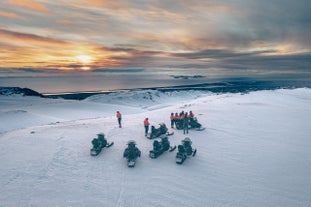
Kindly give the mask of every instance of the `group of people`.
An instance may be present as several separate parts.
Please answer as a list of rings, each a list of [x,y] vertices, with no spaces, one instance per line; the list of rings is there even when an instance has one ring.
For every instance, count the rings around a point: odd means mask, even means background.
[[[174,126],[178,129],[183,129],[183,133],[186,134],[190,133],[189,132],[189,124],[194,118],[194,114],[192,111],[186,112],[182,111],[179,113],[171,113],[170,118],[171,124],[171,128],[174,128]],[[149,129],[150,123],[148,118],[145,118],[143,122],[145,131],[145,136],[147,136]],[[116,116],[118,121],[119,127],[120,129],[122,126],[121,122],[122,118],[122,115],[119,110],[118,112],[117,110]]]
[[[194,113],[192,111],[186,112],[183,111],[179,113],[171,113],[170,118],[171,124],[171,128],[174,128],[174,124],[177,129],[183,129],[183,133],[185,134],[186,132],[188,135],[189,129],[189,123],[194,117]]]
[[[190,122],[197,118],[194,118],[194,114],[192,111],[186,112],[182,111],[179,113],[171,113],[170,118],[171,124],[171,128],[177,127],[175,128],[178,129],[183,129],[183,133],[185,134],[189,132],[189,126],[192,126]],[[129,162],[131,160],[135,160],[136,158],[140,156],[141,152],[140,151],[136,146],[136,145],[135,141],[130,140],[132,141],[129,141],[128,146],[125,150],[123,156],[128,158]],[[178,146],[178,153],[177,155],[186,153],[187,155],[191,155],[192,151],[191,145],[191,141],[187,139],[183,140],[183,144]],[[148,134],[150,123],[148,118],[145,118],[143,122],[145,130],[145,136],[149,135]],[[106,142],[102,140],[103,136],[99,136],[98,140],[93,140],[92,144],[95,146],[96,145],[105,145],[108,143],[100,143],[103,142],[101,141]],[[122,120],[122,115],[119,110],[118,112],[117,110],[116,116],[118,123],[120,129],[122,126],[121,122]],[[159,141],[155,141],[154,144],[154,149],[159,149],[161,144],[157,142]],[[185,156],[183,156],[180,164],[185,160]],[[165,147],[169,147],[169,143]],[[131,167],[133,166],[128,166]]]

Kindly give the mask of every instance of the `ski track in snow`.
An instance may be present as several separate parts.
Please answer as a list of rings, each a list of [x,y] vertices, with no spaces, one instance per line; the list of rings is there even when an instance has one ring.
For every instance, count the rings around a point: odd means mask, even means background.
[[[51,105],[60,118],[56,118],[59,122],[52,124],[40,120],[33,125],[23,125],[0,134],[0,206],[133,206],[138,207],[151,206],[176,206],[181,207],[210,206],[308,206],[311,202],[311,181],[309,177],[311,170],[310,140],[311,94],[309,89],[291,90],[261,91],[245,94],[224,94],[203,96],[184,103],[180,97],[179,102],[149,106],[149,111],[146,103],[141,104],[142,108],[132,100],[131,104],[139,108],[113,105],[104,109],[96,105],[96,110],[101,109],[100,116],[93,112],[88,112],[81,117],[70,115],[70,120],[66,116],[67,102],[59,101],[55,102],[44,100],[50,106],[26,103],[28,108],[26,110],[19,106],[15,109],[11,103],[4,111],[15,111],[19,113],[24,110],[33,115],[36,106],[36,113],[42,115]],[[190,130],[188,136],[174,129],[168,129],[175,134],[169,137],[172,146],[177,145],[187,136],[191,138],[194,146],[198,151],[195,157],[189,157],[182,166],[175,164],[176,151],[166,152],[156,159],[150,159],[148,155],[154,141],[144,138],[143,119],[148,116],[152,126],[164,121],[169,128],[169,116],[171,112],[179,112],[192,110],[206,129],[202,131]],[[127,143],[131,139],[135,140],[142,153],[134,168],[128,168],[122,155]],[[115,142],[112,147],[106,148],[96,157],[90,156],[91,140],[100,132],[105,132],[108,142]],[[114,112],[118,109],[123,113],[123,128],[118,128]],[[70,102],[76,109],[72,111],[79,111],[79,103],[85,108],[85,102]],[[29,116],[28,122],[39,116]],[[88,118],[89,113],[96,116]],[[13,117],[17,114],[9,112]],[[95,101],[101,101],[100,96]],[[57,106],[61,108],[57,113]],[[87,103],[92,105],[91,100]]]

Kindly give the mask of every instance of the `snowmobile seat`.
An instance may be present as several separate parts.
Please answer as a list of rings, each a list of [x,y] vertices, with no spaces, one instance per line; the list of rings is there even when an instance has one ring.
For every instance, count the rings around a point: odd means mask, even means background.
[[[156,140],[153,142],[153,146],[154,150],[159,151],[161,148],[161,143],[160,145],[159,141]]]
[[[100,143],[98,139],[96,138],[95,137],[92,141],[93,148],[95,149],[99,147],[100,145]]]
[[[162,124],[161,122],[160,127],[161,134],[165,134],[167,132],[167,128],[165,124],[163,122]]]
[[[168,150],[170,148],[170,144],[167,137],[165,137],[161,139],[161,141],[162,147],[164,151]]]
[[[183,145],[178,145],[178,152],[184,154],[185,153],[185,149]]]

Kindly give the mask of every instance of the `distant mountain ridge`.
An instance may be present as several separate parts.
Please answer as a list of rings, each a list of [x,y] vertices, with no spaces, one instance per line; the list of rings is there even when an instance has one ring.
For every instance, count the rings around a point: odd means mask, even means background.
[[[120,93],[125,94],[129,92],[150,91],[156,91],[164,93],[176,91],[200,91],[216,93],[247,93],[252,91],[265,90],[273,90],[282,88],[287,89],[299,88],[304,87],[311,88],[311,83],[304,81],[288,81],[284,80],[278,81],[271,81],[249,80],[232,80],[228,81],[217,82],[185,85],[170,86],[158,87],[140,88],[122,89],[118,89],[107,91],[98,91],[80,92],[76,92],[53,94],[42,94],[38,92],[28,88],[12,87],[0,87],[0,95],[4,95],[8,96],[10,95],[19,94],[25,96],[35,96],[49,98],[59,98],[77,100],[82,100],[87,98],[91,96],[98,95],[116,93]]]
[[[246,93],[251,91],[266,90],[272,90],[282,88],[292,88],[300,87],[296,84],[290,83],[283,83],[268,81],[225,81],[221,82],[205,83],[200,84],[182,85],[173,86],[157,87],[144,88],[122,89],[115,90],[100,92],[102,91],[86,92],[67,93],[59,94],[48,94],[44,97],[53,98],[62,98],[67,99],[82,100],[87,98],[91,96],[104,94],[119,93],[125,93],[145,90],[146,91],[150,90],[152,91],[156,91],[164,93],[175,91],[202,91],[216,93]]]
[[[38,92],[28,88],[12,87],[0,87],[0,95],[3,95],[8,96],[18,94],[18,95],[27,96],[33,96],[44,97],[44,95],[42,95],[42,94]]]

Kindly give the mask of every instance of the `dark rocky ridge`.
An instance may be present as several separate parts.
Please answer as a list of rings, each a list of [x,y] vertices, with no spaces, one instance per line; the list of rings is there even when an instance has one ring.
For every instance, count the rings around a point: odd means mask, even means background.
[[[45,96],[33,90],[28,88],[12,87],[0,87],[0,95],[10,96],[11,95],[17,94],[25,96],[34,96],[43,97]]]

